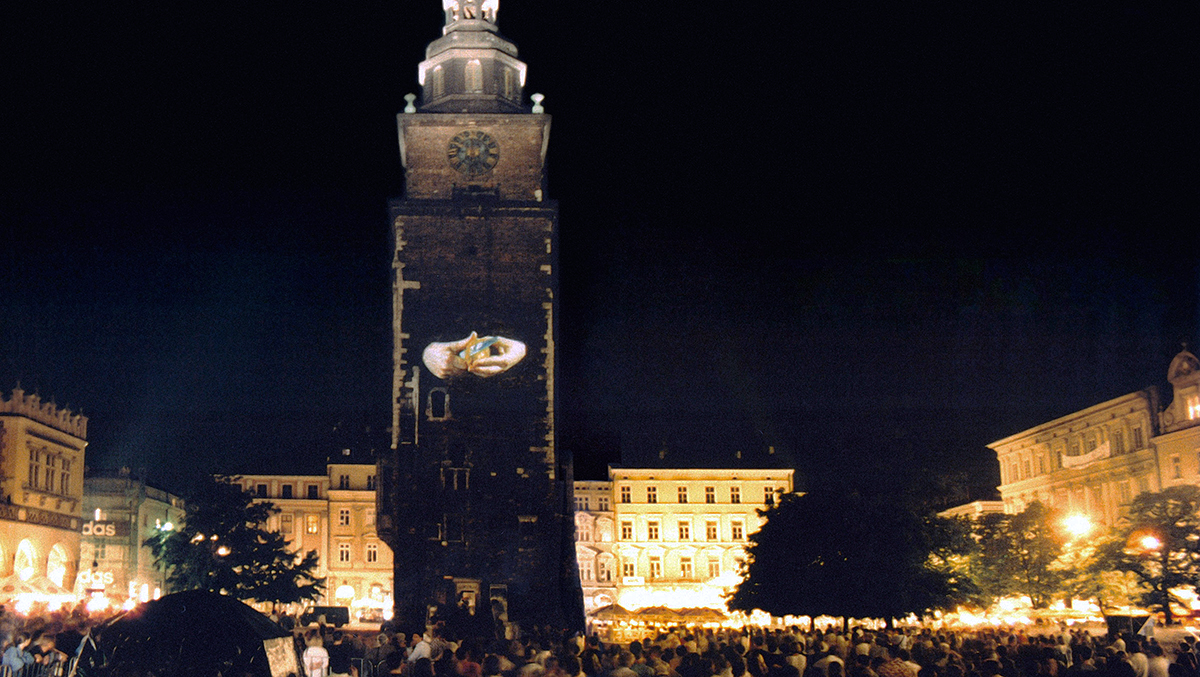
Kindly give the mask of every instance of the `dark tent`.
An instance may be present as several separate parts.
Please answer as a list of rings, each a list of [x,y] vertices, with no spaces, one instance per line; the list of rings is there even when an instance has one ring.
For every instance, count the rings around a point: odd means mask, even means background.
[[[153,675],[157,677],[205,677],[228,676],[282,677],[299,671],[291,635],[262,614],[232,597],[204,591],[189,591],[173,594],[140,605],[93,628],[80,656],[77,674],[81,677],[115,677],[119,675]]]

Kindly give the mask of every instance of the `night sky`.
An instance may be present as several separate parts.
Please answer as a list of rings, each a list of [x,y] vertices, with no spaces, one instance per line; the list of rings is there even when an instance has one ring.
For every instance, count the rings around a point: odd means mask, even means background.
[[[530,68],[526,93],[542,92],[553,123],[548,164],[551,197],[561,202],[558,446],[574,453],[578,478],[601,478],[607,463],[727,466],[742,461],[794,464],[801,487],[867,469],[881,459],[964,474],[975,499],[999,481],[989,442],[1064,414],[1164,381],[1181,341],[1200,342],[1200,243],[1196,205],[1195,49],[1182,11],[1103,1],[1066,9],[1013,3],[592,3],[503,0],[498,23]],[[88,466],[145,468],[152,481],[176,490],[195,472],[316,471],[336,449],[385,444],[390,416],[390,256],[386,200],[403,193],[394,117],[444,16],[437,0],[341,3],[31,3],[8,9],[0,27],[3,187],[0,191],[0,391],[19,385],[89,416]]]

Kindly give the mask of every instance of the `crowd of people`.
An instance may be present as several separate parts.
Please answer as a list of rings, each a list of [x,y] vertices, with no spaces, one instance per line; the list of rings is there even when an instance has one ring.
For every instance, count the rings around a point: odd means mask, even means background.
[[[82,608],[72,611],[63,611],[28,617],[18,616],[0,605],[0,677],[59,677],[66,674],[70,659],[75,656],[85,635],[92,622]]]
[[[850,630],[786,628],[706,629],[667,628],[636,641],[606,641],[597,634],[556,633],[544,628],[512,640],[459,638],[447,625],[438,624],[419,635],[386,630],[376,633],[349,632],[322,625],[292,629],[301,677],[584,677],[1200,677],[1200,646],[1192,635],[1179,631],[1115,636],[1102,632],[1054,626],[953,631],[919,627],[890,630],[859,628]],[[0,609],[0,677],[63,677],[94,620],[79,610],[26,618]]]
[[[984,629],[952,632],[921,628],[877,631],[863,628],[850,631],[783,629],[757,630],[701,630],[671,629],[634,642],[604,642],[599,636],[565,635],[543,632],[510,641],[458,639],[439,626],[422,635],[385,632],[362,640],[332,633],[328,643],[320,630],[297,631],[298,652],[307,677],[403,675],[417,677],[1088,677],[1081,673],[1095,673],[1095,677],[1197,677],[1200,648],[1189,634],[1170,646],[1135,634],[1116,637],[1057,627],[1026,629]]]

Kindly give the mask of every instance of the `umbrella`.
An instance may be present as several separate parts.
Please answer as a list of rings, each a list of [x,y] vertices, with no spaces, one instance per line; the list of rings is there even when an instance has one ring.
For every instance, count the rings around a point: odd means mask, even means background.
[[[617,604],[611,604],[593,610],[588,615],[597,620],[611,621],[628,620],[633,617],[633,612]]]
[[[82,677],[105,677],[118,674],[151,673],[161,677],[214,677],[218,675],[253,675],[257,677],[279,677],[300,672],[291,635],[269,619],[245,604],[231,597],[211,592],[195,590],[172,594],[140,605],[94,628],[86,641],[78,663],[78,674]]]
[[[66,598],[74,598],[73,594],[55,583],[44,575],[35,575],[24,581],[15,573],[0,579],[0,600],[8,601],[23,596],[31,596],[37,599]]]

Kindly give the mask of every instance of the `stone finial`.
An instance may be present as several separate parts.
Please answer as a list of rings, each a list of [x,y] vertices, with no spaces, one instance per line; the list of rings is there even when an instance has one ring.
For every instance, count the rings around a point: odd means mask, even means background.
[[[499,0],[443,0],[443,7],[447,26],[459,21],[482,20],[492,24],[496,23]]]
[[[417,97],[414,93],[409,93],[404,96],[404,98],[407,103],[404,109],[404,113],[416,113],[415,101]]]
[[[537,114],[541,114],[545,112],[542,102],[544,99],[544,95],[540,93],[533,93],[530,97],[534,104],[532,108],[532,113]]]

